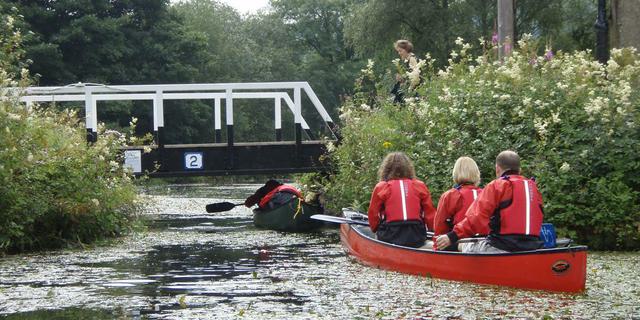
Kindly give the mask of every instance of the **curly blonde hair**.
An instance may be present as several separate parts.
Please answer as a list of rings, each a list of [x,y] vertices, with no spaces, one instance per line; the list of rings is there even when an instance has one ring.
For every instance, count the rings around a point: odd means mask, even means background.
[[[378,174],[380,181],[386,181],[394,179],[416,179],[415,170],[412,162],[407,155],[401,152],[394,152],[387,155],[384,159],[380,167],[379,166]]]

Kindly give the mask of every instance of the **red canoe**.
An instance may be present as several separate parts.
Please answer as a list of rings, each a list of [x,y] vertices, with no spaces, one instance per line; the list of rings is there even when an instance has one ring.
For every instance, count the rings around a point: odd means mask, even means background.
[[[513,287],[517,288],[579,293],[585,290],[587,246],[575,246],[505,254],[474,254],[416,249],[394,245],[376,240],[368,226],[341,224],[341,240],[345,250],[366,265],[406,273],[453,280]]]

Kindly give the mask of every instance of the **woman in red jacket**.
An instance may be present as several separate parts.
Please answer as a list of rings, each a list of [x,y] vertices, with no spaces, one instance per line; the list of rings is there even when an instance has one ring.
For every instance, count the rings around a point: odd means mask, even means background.
[[[480,182],[480,172],[476,163],[471,157],[459,157],[454,166],[452,176],[455,183],[454,187],[443,194],[440,198],[434,221],[434,231],[436,236],[446,234],[452,230],[453,226],[464,219],[466,211],[477,198],[482,191],[478,186]],[[457,251],[457,246],[455,243],[441,250]]]
[[[426,237],[426,228],[433,230],[433,220],[435,213],[430,194],[426,185],[415,177],[415,172],[412,162],[404,153],[395,152],[387,155],[383,161],[378,172],[380,181],[375,187],[372,194],[368,212],[369,222],[372,231],[376,233],[379,240],[403,246],[420,247],[424,245]]]

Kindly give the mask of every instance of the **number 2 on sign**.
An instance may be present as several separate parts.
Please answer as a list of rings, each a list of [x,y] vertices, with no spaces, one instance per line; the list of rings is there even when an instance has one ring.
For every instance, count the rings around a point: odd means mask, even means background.
[[[203,154],[200,152],[190,152],[184,154],[185,165],[185,169],[190,170],[194,170],[203,169]]]

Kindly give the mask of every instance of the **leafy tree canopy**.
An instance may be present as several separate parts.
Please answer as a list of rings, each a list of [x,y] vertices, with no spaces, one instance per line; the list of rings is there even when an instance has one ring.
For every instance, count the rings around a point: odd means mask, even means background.
[[[421,55],[428,51],[437,60],[436,64],[441,66],[445,64],[454,41],[458,36],[470,41],[482,38],[490,40],[496,29],[497,1],[461,1],[439,0],[424,1],[414,0],[399,1],[367,0],[354,5],[354,14],[346,24],[347,40],[354,45],[359,55],[386,60],[391,59],[395,54],[392,49],[393,42],[398,39],[410,39],[415,46],[415,51]],[[527,33],[552,42],[555,48],[570,50],[592,48],[595,44],[592,25],[595,18],[595,2],[578,0],[554,1],[518,0],[516,4],[516,36]]]
[[[150,0],[80,1],[71,0],[55,1],[28,1],[8,0],[8,6],[15,6],[24,17],[26,24],[24,28],[31,31],[25,45],[27,56],[33,63],[30,68],[33,74],[40,74],[40,85],[62,85],[75,82],[91,82],[115,84],[173,82],[180,81],[185,83],[193,80],[200,67],[208,59],[204,54],[206,45],[205,40],[196,33],[187,30],[177,14],[169,9],[168,1]]]

